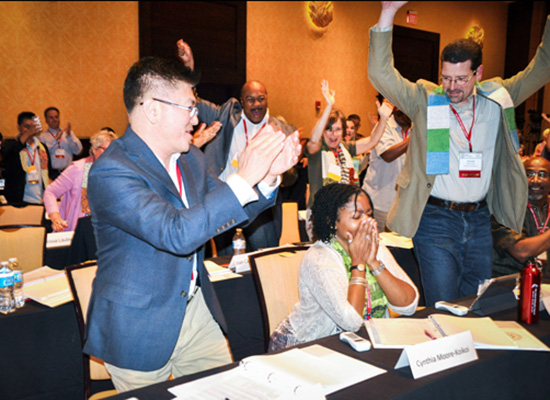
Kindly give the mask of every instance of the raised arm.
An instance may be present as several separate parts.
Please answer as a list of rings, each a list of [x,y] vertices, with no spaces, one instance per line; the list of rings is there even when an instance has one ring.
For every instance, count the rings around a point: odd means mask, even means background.
[[[180,39],[177,43],[177,48],[178,56],[184,65],[191,69],[192,70],[194,70],[194,59],[191,48],[187,43],[182,40],[184,39]]]
[[[382,8],[380,16],[378,21],[376,25],[378,28],[383,29],[389,27],[393,25],[394,18],[396,13],[402,6],[409,1],[382,1]]]
[[[321,84],[322,93],[325,98],[327,102],[322,114],[318,120],[312,132],[310,139],[307,144],[307,149],[309,154],[314,154],[318,152],[321,148],[322,144],[322,136],[327,123],[335,101],[335,90],[330,91],[329,84],[327,80],[323,80]]]
[[[377,145],[381,138],[384,132],[387,121],[393,110],[393,105],[385,100],[382,105],[381,105],[377,99],[376,104],[378,109],[379,119],[378,123],[376,124],[369,137],[361,139],[356,142],[356,154],[362,154],[370,151]]]

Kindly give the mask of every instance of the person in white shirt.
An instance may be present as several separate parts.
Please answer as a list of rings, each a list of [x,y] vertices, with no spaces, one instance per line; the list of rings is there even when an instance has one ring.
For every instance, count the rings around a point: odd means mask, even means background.
[[[40,134],[40,140],[47,146],[52,166],[52,172],[50,178],[53,180],[59,176],[64,169],[73,161],[73,156],[79,155],[83,148],[82,143],[72,130],[70,121],[64,130],[60,128],[60,113],[57,107],[48,107],[44,112],[45,120],[49,128]]]
[[[394,108],[391,116],[387,120],[384,132],[379,142],[370,154],[370,164],[363,185],[363,189],[369,194],[374,204],[374,217],[378,224],[379,231],[383,232],[386,228],[386,221],[388,212],[396,196],[397,192],[396,186],[397,178],[405,162],[407,148],[409,143],[412,126],[411,120],[398,108]]]

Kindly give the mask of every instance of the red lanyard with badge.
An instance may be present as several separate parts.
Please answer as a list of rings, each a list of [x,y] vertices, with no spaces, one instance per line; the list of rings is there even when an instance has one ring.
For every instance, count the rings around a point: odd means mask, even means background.
[[[459,157],[459,178],[481,178],[482,160],[482,152],[473,152],[471,140],[475,119],[475,95],[473,98],[473,106],[472,123],[468,132],[461,117],[450,103],[450,107],[464,135],[468,142],[469,152],[460,152]]]
[[[25,147],[25,152],[26,150],[30,163],[29,167],[28,165],[27,168],[27,182],[30,184],[36,184],[39,182],[40,178],[38,172],[38,171],[35,165],[36,155],[38,151],[38,146],[37,146],[33,149],[33,153],[32,157],[27,147]]]
[[[545,232],[547,228],[548,223],[550,218],[550,211],[548,214],[545,222],[543,226],[541,228],[540,223],[531,205],[528,203],[527,205],[534,219],[536,225],[537,231],[541,234]]]
[[[57,147],[55,150],[55,158],[64,158],[65,156],[65,151],[61,146],[61,138],[59,139],[55,139],[56,135],[57,135],[56,132],[49,130],[57,145]]]

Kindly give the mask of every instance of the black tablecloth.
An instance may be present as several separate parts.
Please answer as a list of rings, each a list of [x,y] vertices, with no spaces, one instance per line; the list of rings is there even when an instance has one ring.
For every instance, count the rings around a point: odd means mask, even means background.
[[[83,361],[78,327],[73,302],[54,308],[47,307],[28,300],[25,307],[7,315],[0,314],[0,400],[18,399],[35,400],[47,400],[82,399],[84,395],[83,382]],[[227,337],[235,360],[239,360],[250,355],[264,353],[263,330],[259,306],[251,274],[246,272],[243,277],[213,283],[214,287],[223,309],[228,325]],[[93,383],[92,389],[103,390],[111,388],[107,383]]]
[[[37,400],[84,399],[83,376],[83,360],[81,350],[81,342],[73,302],[52,309],[30,301],[21,309],[7,315],[0,315],[0,347],[1,351],[0,362],[0,400],[14,399]]]

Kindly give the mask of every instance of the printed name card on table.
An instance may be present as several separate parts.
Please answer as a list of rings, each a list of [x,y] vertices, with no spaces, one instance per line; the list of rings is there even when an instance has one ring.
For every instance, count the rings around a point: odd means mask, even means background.
[[[62,247],[67,247],[71,245],[71,242],[74,235],[74,231],[69,231],[67,232],[53,232],[47,234],[46,247],[47,249]]]
[[[470,362],[478,359],[471,332],[468,331],[457,334],[415,345],[406,347],[403,351],[394,369],[405,367],[410,365],[414,379],[416,379]]]
[[[229,265],[228,269],[238,274],[239,273],[250,271],[250,266],[248,256],[252,253],[244,253],[246,254],[234,255],[232,258]]]

